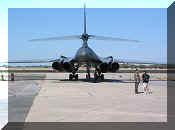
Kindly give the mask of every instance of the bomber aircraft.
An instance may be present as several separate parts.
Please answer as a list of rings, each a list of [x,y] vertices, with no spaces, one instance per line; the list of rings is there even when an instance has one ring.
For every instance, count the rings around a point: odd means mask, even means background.
[[[86,75],[86,79],[89,80],[90,78],[90,69],[91,65],[95,66],[94,79],[96,81],[98,79],[104,80],[104,73],[111,72],[117,72],[119,69],[119,64],[122,63],[127,62],[115,59],[111,56],[105,57],[104,58],[97,55],[88,45],[88,39],[101,40],[121,41],[126,42],[141,42],[137,40],[126,39],[113,37],[98,36],[94,35],[88,35],[86,27],[87,27],[86,22],[86,6],[84,3],[84,32],[80,35],[67,36],[57,37],[40,38],[36,39],[28,40],[31,42],[43,41],[60,40],[72,40],[81,39],[83,44],[82,45],[77,51],[74,57],[72,57],[60,56],[60,58],[53,60],[49,60],[46,62],[50,62],[52,63],[52,67],[53,69],[61,72],[62,71],[71,73],[69,75],[69,80],[74,80],[72,79],[78,80],[78,73],[79,68],[81,65],[85,65],[87,74]],[[11,63],[41,63],[46,61],[18,61],[16,62],[8,62]]]

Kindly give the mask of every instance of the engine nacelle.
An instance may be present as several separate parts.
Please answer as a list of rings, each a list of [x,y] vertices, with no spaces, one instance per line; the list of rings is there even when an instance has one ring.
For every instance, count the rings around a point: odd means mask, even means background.
[[[120,67],[118,63],[116,62],[112,62],[114,63],[111,63],[110,71],[113,72],[115,72],[120,69],[118,68]]]
[[[108,71],[109,65],[106,63],[101,63],[99,66],[99,68],[102,73],[106,73]]]
[[[72,64],[69,62],[63,62],[63,66],[64,70],[68,72],[72,72]]]
[[[63,69],[62,65],[60,64],[62,63],[57,62],[53,62],[52,64],[52,68],[55,70],[62,71]]]

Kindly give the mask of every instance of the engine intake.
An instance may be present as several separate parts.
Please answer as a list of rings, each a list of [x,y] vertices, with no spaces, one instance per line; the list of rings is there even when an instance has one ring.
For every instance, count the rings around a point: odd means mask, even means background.
[[[115,71],[119,70],[119,64],[117,62],[113,62],[111,65],[110,71],[113,72],[117,72]]]
[[[72,72],[72,64],[68,62],[64,62],[63,65],[64,70],[66,70],[68,72]]]
[[[99,67],[102,73],[106,73],[108,70],[108,66],[110,66],[106,63],[101,63]]]
[[[62,71],[62,65],[58,62],[53,62],[52,64],[52,68],[56,70]]]

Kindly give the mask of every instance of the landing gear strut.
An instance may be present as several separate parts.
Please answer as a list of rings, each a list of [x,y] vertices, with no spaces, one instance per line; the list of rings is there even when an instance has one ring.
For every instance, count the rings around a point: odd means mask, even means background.
[[[78,66],[74,66],[72,72],[72,74],[69,74],[69,80],[74,80],[72,79],[78,80],[78,74],[75,73],[78,71]]]
[[[87,70],[86,79],[89,80],[90,80],[90,72],[89,65],[87,65],[86,70]]]
[[[102,72],[98,69],[96,68],[95,72],[94,73],[94,79],[95,83],[99,78],[102,80],[104,80],[104,74],[102,74]]]

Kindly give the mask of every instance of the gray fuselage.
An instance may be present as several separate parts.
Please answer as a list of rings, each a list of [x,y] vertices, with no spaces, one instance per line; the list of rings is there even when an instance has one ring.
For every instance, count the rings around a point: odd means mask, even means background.
[[[84,45],[80,48],[78,50],[75,55],[75,58],[74,59],[79,62],[82,63],[92,63],[96,64],[101,63],[101,60],[100,59],[94,51],[89,47],[88,46],[87,44],[82,44]]]

